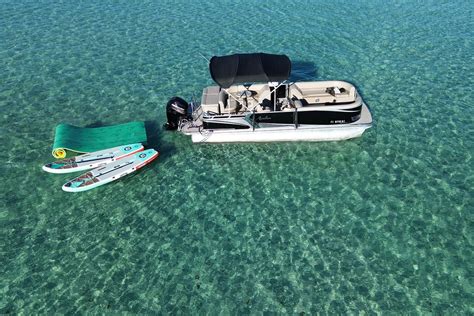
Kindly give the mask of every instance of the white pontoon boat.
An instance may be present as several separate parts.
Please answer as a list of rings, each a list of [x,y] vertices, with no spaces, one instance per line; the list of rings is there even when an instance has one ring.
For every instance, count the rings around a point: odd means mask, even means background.
[[[237,142],[306,141],[332,141],[349,139],[361,136],[365,130],[372,126],[372,118],[369,109],[351,83],[340,81],[288,82],[292,64],[287,56],[257,53],[253,54],[238,54],[211,58],[210,63],[210,73],[217,85],[204,88],[200,104],[193,102],[189,103],[178,97],[172,98],[167,105],[167,128],[191,135],[193,143],[210,142],[214,143]]]

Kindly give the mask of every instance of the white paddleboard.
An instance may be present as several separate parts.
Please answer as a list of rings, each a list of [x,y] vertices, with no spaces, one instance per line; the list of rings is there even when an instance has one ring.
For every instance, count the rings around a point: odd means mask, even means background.
[[[75,172],[95,168],[131,155],[144,149],[143,145],[139,143],[133,144],[125,145],[85,154],[67,159],[61,160],[46,164],[41,168],[46,172],[58,174]]]
[[[127,157],[94,169],[68,182],[62,186],[62,190],[69,192],[79,192],[88,190],[99,186],[116,180],[139,169],[152,161],[158,157],[158,152],[152,149],[148,149]]]

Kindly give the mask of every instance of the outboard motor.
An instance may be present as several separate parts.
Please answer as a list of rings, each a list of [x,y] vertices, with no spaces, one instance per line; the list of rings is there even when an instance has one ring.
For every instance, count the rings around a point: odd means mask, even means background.
[[[166,108],[167,122],[164,127],[169,130],[175,130],[178,128],[180,120],[184,118],[188,117],[188,103],[180,97],[175,96],[168,101]]]

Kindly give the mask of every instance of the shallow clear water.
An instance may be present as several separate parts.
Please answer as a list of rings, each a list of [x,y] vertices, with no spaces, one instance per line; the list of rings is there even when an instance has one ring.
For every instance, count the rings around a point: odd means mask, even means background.
[[[198,3],[187,1],[34,2],[0,1],[0,173],[3,181],[0,190],[0,313],[104,312],[245,314],[263,311],[282,313],[342,313],[362,311],[409,313],[463,314],[474,313],[473,200],[474,109],[473,7],[470,1],[410,2],[387,3],[383,1],[326,3],[314,1],[229,1]],[[204,56],[257,51],[287,54],[293,61],[293,80],[342,79],[355,84],[372,110],[376,124],[359,139],[344,142],[207,145],[192,145],[188,137],[163,131],[164,107],[170,96],[198,97],[203,87],[212,84]],[[50,152],[55,124],[66,122],[80,126],[113,124],[143,119],[155,133],[149,142],[162,152],[156,163],[120,181],[79,195],[61,192],[61,185],[72,176],[42,173],[41,165],[52,160]]]

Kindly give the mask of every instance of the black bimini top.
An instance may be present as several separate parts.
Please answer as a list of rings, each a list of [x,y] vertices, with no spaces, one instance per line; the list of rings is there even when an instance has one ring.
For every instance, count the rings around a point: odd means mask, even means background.
[[[220,87],[227,88],[234,84],[261,82],[281,82],[289,78],[291,70],[291,63],[289,58],[285,55],[280,55],[261,53],[252,53],[250,54],[237,54],[225,56],[215,56],[211,58],[209,66],[212,78]]]

